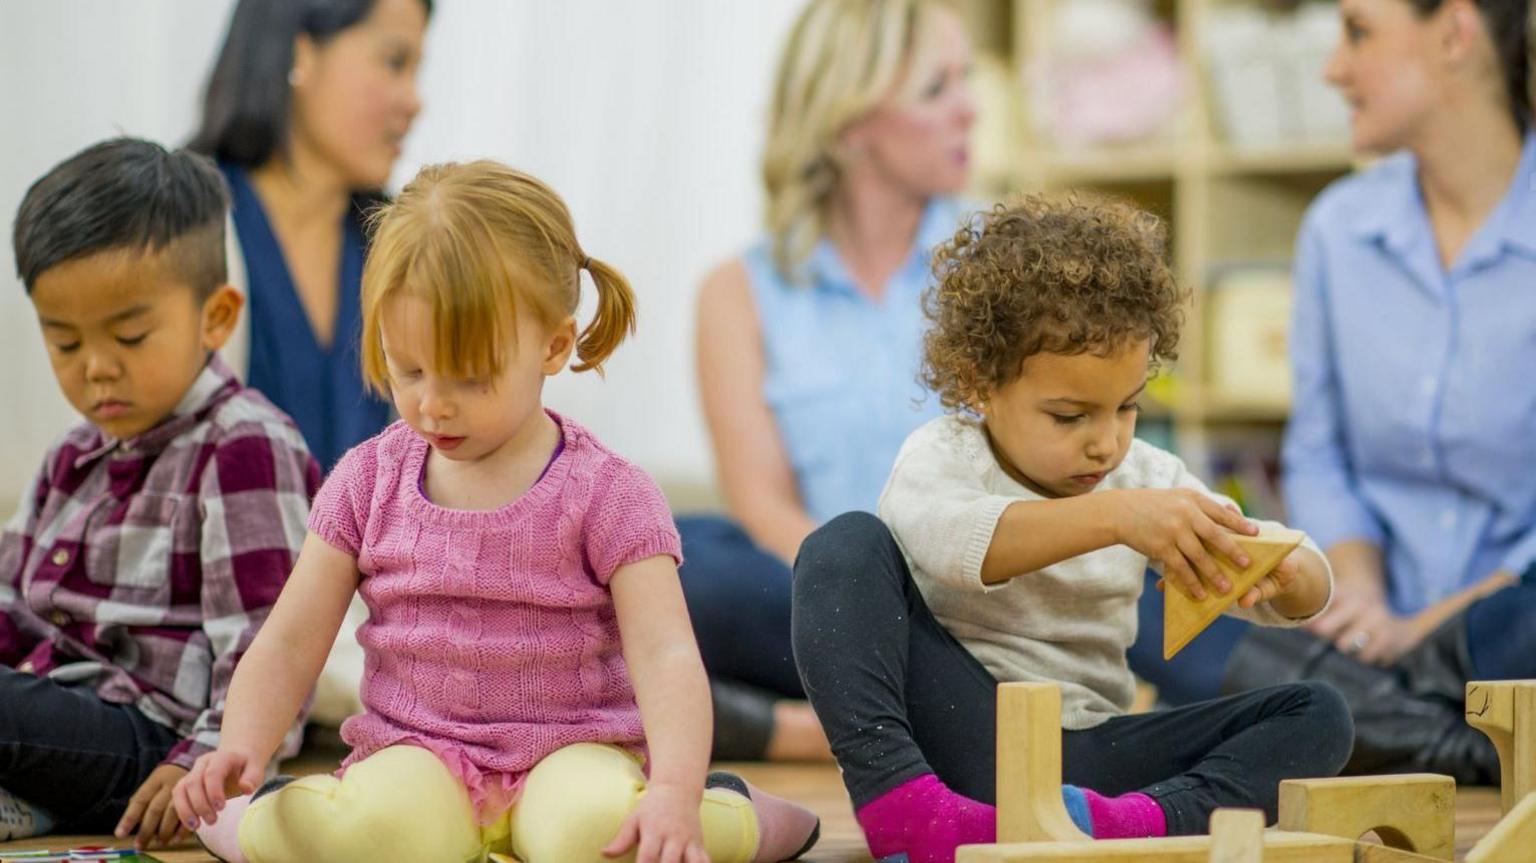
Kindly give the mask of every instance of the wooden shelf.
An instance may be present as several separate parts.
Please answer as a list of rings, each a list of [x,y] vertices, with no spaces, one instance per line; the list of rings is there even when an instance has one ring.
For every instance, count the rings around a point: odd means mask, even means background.
[[[1213,4],[1256,0],[1158,0],[1155,12],[1172,26],[1190,85],[1186,102],[1168,122],[1168,135],[1142,144],[1066,150],[1033,130],[1026,82],[1053,49],[1052,17],[1070,0],[966,0],[969,16],[989,65],[986,140],[989,166],[978,181],[987,183],[987,194],[1036,189],[1083,189],[1127,197],[1168,219],[1171,257],[1180,280],[1195,292],[1187,313],[1175,388],[1164,395],[1169,403],[1145,402],[1144,417],[1171,423],[1179,451],[1202,452],[1208,431],[1247,426],[1262,434],[1277,434],[1290,412],[1286,404],[1217,398],[1204,390],[1204,373],[1212,368],[1204,299],[1209,279],[1225,265],[1287,262],[1303,214],[1323,186],[1361,165],[1344,142],[1292,143],[1258,148],[1232,146],[1216,132],[1214,97],[1204,79],[1200,40]]]
[[[1214,149],[1208,161],[1208,170],[1212,175],[1345,173],[1354,167],[1355,159],[1346,144],[1304,144],[1257,149],[1251,148],[1236,149],[1219,146]]]
[[[1287,421],[1289,414],[1289,404],[1239,401],[1224,399],[1216,399],[1208,397],[1198,407],[1196,417],[1199,421],[1217,423],[1249,423],[1282,424]]]
[[[1020,172],[1021,178],[1036,176],[1049,186],[1082,185],[1106,185],[1118,183],[1172,181],[1179,156],[1173,147],[1148,147],[1102,148],[1077,153],[1039,150],[1024,157],[1035,164],[1023,165]]]

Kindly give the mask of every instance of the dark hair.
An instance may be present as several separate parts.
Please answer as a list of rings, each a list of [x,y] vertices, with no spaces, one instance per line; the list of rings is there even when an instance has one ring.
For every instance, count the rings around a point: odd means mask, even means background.
[[[208,158],[186,150],[168,151],[157,143],[122,136],[95,144],[54,167],[27,190],[17,213],[12,237],[17,270],[29,295],[41,275],[53,267],[76,258],[110,250],[128,250],[157,253],[170,249],[173,268],[203,299],[226,280],[225,219],[229,201],[222,175]]]
[[[1528,53],[1528,35],[1530,0],[1471,0],[1482,16],[1491,40],[1495,48],[1509,106],[1518,127],[1523,132],[1529,126],[1531,114],[1530,94],[1528,90],[1530,79],[1530,57]],[[1446,0],[1407,0],[1423,18],[1438,11]]]
[[[294,63],[294,40],[303,33],[320,45],[363,20],[372,12],[377,0],[239,0],[206,90],[201,126],[188,146],[221,162],[246,167],[258,167],[283,150],[287,137],[291,96],[288,76]],[[419,0],[430,17],[433,0]]]

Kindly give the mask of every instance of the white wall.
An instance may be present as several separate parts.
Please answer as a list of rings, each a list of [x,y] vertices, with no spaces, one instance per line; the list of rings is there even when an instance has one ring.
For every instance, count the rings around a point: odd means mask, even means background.
[[[506,161],[546,179],[568,200],[587,251],[620,267],[634,281],[640,300],[640,334],[610,361],[606,381],[589,374],[560,376],[547,391],[548,404],[584,422],[614,447],[669,482],[707,482],[712,468],[693,383],[691,339],[693,293],[701,274],[756,234],[761,201],[756,178],[773,61],[800,0],[559,0],[438,0],[420,81],[425,107],[397,169],[397,187],[425,162],[486,156]],[[15,275],[9,237],[16,208],[28,184],[62,158],[100,138],[123,132],[178,143],[191,134],[204,82],[232,5],[231,0],[50,0],[46,3],[0,0],[0,223],[5,225],[4,251],[0,253],[0,369],[0,503],[18,498],[50,440],[76,419],[53,384],[30,307]]]

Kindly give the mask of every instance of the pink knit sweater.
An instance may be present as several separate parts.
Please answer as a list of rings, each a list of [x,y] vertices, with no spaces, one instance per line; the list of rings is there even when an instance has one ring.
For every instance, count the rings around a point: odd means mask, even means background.
[[[420,485],[429,445],[401,421],[350,451],[327,478],[313,505],[309,526],[316,534],[357,559],[369,620],[357,632],[366,657],[361,696],[366,712],[345,722],[341,736],[354,749],[344,766],[391,745],[406,742],[431,749],[462,779],[483,816],[490,817],[512,804],[526,772],[551,752],[577,742],[607,742],[639,750],[645,745],[641,719],[622,654],[609,580],[619,567],[663,553],[681,561],[680,542],[666,502],[647,474],[607,449],[579,424],[549,412],[562,429],[564,448],[541,479],[519,498],[494,512],[442,509],[425,498]]]

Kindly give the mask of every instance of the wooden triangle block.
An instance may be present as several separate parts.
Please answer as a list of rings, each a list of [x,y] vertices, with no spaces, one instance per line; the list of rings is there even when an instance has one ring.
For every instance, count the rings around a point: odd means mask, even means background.
[[[1196,602],[1171,581],[1165,582],[1164,659],[1171,659],[1223,612],[1238,600],[1301,543],[1306,535],[1300,531],[1277,529],[1263,532],[1256,536],[1232,535],[1236,542],[1250,558],[1250,566],[1245,570],[1239,570],[1222,555],[1206,547],[1233,586],[1226,595],[1217,595],[1207,586],[1206,599]]]

